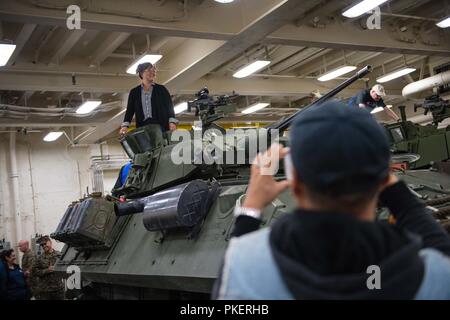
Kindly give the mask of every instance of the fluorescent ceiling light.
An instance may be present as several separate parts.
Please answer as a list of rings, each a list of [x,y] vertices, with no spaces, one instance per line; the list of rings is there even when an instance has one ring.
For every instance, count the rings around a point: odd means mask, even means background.
[[[378,107],[374,108],[371,112],[372,114],[380,112],[384,110],[384,108],[382,107]],[[392,108],[392,105],[386,105],[387,108]]]
[[[91,112],[100,105],[101,105],[102,101],[100,100],[89,100],[85,102],[76,110],[76,113],[81,114],[86,114]]]
[[[450,17],[448,17],[444,19],[437,23],[436,24],[437,26],[441,28],[445,28],[450,27]]]
[[[377,82],[382,83],[384,83],[400,77],[415,71],[417,69],[413,68],[406,67],[401,69],[400,69],[389,73],[379,78],[377,78]]]
[[[234,74],[233,73],[233,77],[239,78],[243,78],[248,76],[251,74],[256,72],[260,70],[269,64],[270,64],[270,61],[264,60],[258,60],[244,67],[239,70]]]
[[[235,0],[215,0],[216,2],[223,3],[230,3],[234,1]]]
[[[62,131],[51,131],[53,132],[49,132],[43,139],[45,141],[49,142],[57,140],[63,133]]]
[[[187,102],[183,102],[179,104],[174,107],[174,113],[177,114],[178,114],[187,110],[188,108],[188,104]]]
[[[257,103],[255,104],[250,106],[242,111],[240,112],[242,113],[247,114],[255,112],[264,108],[270,105],[269,103]]]
[[[353,6],[341,14],[344,16],[350,18],[354,18],[359,16],[373,9],[378,6],[387,1],[388,0],[364,0]]]
[[[138,65],[142,63],[149,62],[153,64],[153,65],[157,63],[162,57],[162,55],[156,54],[146,54],[133,63],[131,66],[129,66],[126,72],[129,74],[136,74],[136,70]]]
[[[10,44],[0,44],[0,66],[5,66],[8,61],[12,55],[16,47],[16,45]]]
[[[352,71],[356,69],[356,66],[343,66],[328,72],[317,79],[320,81],[327,81],[335,78]]]

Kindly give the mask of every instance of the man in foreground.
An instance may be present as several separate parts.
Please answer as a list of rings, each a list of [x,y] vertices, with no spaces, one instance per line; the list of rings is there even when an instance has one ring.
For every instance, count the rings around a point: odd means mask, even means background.
[[[333,101],[308,109],[300,114],[291,129],[291,150],[274,145],[267,154],[268,158],[279,153],[282,158],[289,152],[293,166],[291,181],[275,181],[273,176],[260,174],[264,167],[257,163],[252,166],[250,182],[243,206],[235,208],[236,222],[232,239],[226,253],[221,274],[214,287],[213,298],[224,299],[450,299],[450,237],[434,220],[425,207],[389,169],[389,144],[384,132],[368,112],[355,108],[347,108],[341,103]],[[298,208],[292,213],[282,216],[271,227],[252,232],[259,228],[261,211],[283,191],[290,186]],[[375,221],[378,200],[391,211],[397,221],[395,226]],[[371,279],[374,271],[378,270],[378,279]]]

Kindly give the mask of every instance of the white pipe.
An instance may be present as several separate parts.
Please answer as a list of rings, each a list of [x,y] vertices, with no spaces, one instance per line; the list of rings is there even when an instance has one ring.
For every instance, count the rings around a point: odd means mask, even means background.
[[[15,236],[16,240],[16,245],[18,245],[19,241],[22,240],[22,232],[21,213],[19,191],[19,179],[17,166],[16,147],[16,133],[10,133],[10,158],[11,172],[10,176],[11,180],[12,192],[13,204],[12,211],[15,217],[15,228],[16,232]]]
[[[8,220],[7,219],[4,215],[5,211],[3,206],[5,205],[0,205],[0,239],[4,239],[2,238],[8,239],[7,230],[6,224]],[[5,202],[4,199],[4,194],[3,187],[4,185],[2,179],[3,169],[2,171],[2,166],[0,163],[0,201],[2,204]],[[5,149],[4,151],[3,136],[4,135],[0,134],[0,161],[2,161],[3,160],[2,155],[6,154]]]
[[[426,115],[419,115],[408,118],[408,121],[410,121],[417,124],[425,125],[430,124],[433,122],[433,118],[431,114],[430,113]],[[450,118],[447,118],[438,124],[438,129],[444,128],[450,125]]]
[[[432,117],[431,113],[430,113],[426,115],[420,114],[422,115],[418,115],[408,118],[407,120],[412,122],[414,123],[421,124],[431,122],[433,121],[433,117]]]
[[[33,210],[33,219],[32,224],[33,228],[31,232],[26,235],[28,236],[30,235],[33,236],[38,233],[37,232],[37,219],[36,200],[36,196],[34,188],[33,171],[32,166],[31,151],[31,147],[29,143],[27,144],[28,150],[28,161],[29,167],[30,183],[32,200]]]
[[[450,83],[450,69],[449,71],[443,72],[427,78],[411,83],[405,86],[402,91],[402,95],[405,97],[409,97],[417,93],[439,86]]]

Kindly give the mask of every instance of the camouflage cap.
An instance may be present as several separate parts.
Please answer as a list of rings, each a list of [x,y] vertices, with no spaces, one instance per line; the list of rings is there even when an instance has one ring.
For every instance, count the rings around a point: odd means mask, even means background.
[[[49,236],[48,235],[44,235],[37,239],[37,244],[42,245],[40,244],[45,244],[46,242],[51,240]]]

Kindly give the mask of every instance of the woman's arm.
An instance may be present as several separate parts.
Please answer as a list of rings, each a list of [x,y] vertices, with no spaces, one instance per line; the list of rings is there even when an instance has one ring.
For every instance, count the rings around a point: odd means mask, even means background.
[[[164,92],[165,90],[166,100],[166,105],[168,112],[169,123],[173,123],[177,125],[178,121],[175,116],[174,108],[172,99],[170,94],[168,90],[164,85],[163,88]]]
[[[122,127],[129,127],[135,113],[134,102],[134,89],[132,89],[129,94],[127,103],[127,107],[123,123],[122,122]]]

